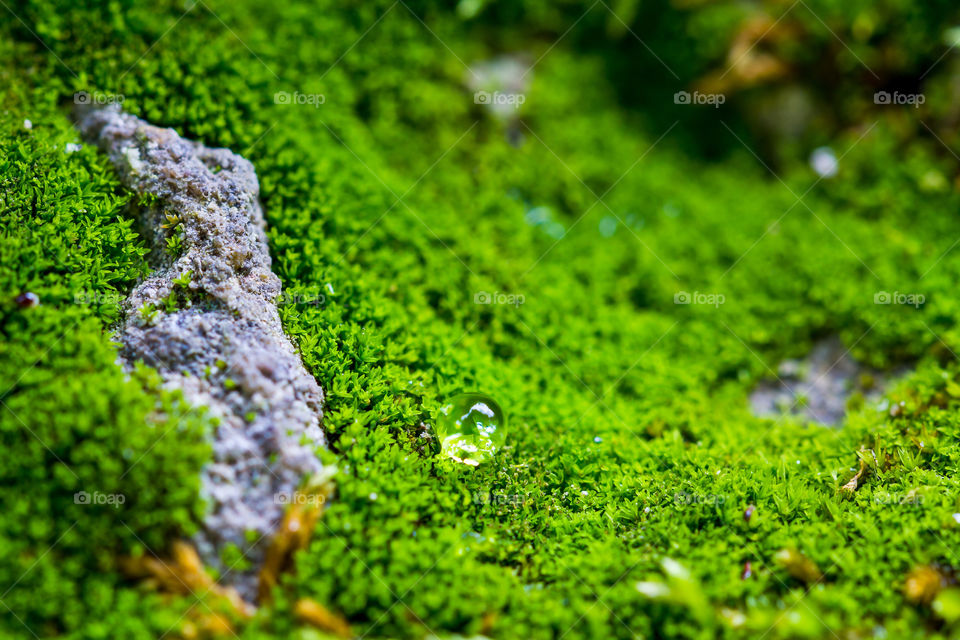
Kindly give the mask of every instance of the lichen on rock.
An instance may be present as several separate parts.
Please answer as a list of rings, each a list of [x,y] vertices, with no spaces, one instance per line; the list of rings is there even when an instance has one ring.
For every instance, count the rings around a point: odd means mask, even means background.
[[[155,127],[113,106],[77,110],[77,126],[85,138],[99,146],[109,157],[125,185],[148,203],[136,211],[143,235],[151,246],[150,261],[154,271],[137,285],[123,304],[123,318],[117,326],[121,363],[128,368],[140,361],[156,369],[169,387],[179,388],[194,406],[205,406],[220,421],[213,439],[213,460],[203,471],[202,490],[208,506],[203,528],[195,540],[204,560],[224,571],[224,583],[235,585],[248,600],[256,597],[255,567],[262,561],[264,542],[251,544],[249,536],[262,540],[275,529],[282,516],[285,502],[277,496],[290,496],[305,477],[322,469],[316,453],[325,443],[321,423],[323,394],[316,381],[305,369],[298,353],[283,331],[276,304],[282,284],[272,271],[256,174],[250,162],[226,149],[215,149],[181,138],[174,130]],[[230,543],[244,550],[255,569],[242,571],[220,564],[220,551]]]

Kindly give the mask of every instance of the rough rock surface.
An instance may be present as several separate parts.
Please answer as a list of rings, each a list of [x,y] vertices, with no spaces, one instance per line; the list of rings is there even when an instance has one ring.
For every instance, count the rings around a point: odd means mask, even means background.
[[[209,506],[197,544],[205,561],[226,571],[224,582],[235,586],[250,600],[256,592],[256,570],[243,572],[220,566],[219,551],[228,543],[236,544],[257,567],[262,558],[264,542],[250,546],[247,531],[261,538],[275,530],[284,510],[283,496],[292,494],[306,476],[322,469],[314,452],[325,444],[320,422],[323,394],[283,331],[276,305],[282,289],[278,277],[272,273],[256,174],[250,162],[226,149],[211,149],[112,108],[86,108],[77,112],[80,133],[107,153],[125,185],[154,202],[138,210],[143,235],[153,246],[150,257],[153,273],[137,285],[123,305],[124,317],[117,329],[122,364],[129,367],[140,360],[157,370],[168,386],[182,389],[189,403],[206,406],[220,420],[213,442],[214,460],[203,470],[202,487]],[[180,248],[171,252],[167,241],[178,234]]]
[[[840,340],[834,337],[819,341],[804,360],[786,360],[779,365],[775,380],[761,382],[750,395],[750,406],[753,413],[761,417],[778,417],[786,413],[802,416],[820,424],[835,426],[841,424],[846,414],[848,398],[855,392],[861,393],[867,401],[878,401],[885,387],[898,372],[887,374],[867,368],[856,361]]]

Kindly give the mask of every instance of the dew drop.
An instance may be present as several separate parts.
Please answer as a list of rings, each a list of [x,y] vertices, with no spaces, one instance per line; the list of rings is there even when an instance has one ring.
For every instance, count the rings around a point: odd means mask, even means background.
[[[440,410],[436,425],[436,430],[442,453],[459,462],[475,466],[492,458],[498,449],[506,442],[506,421],[500,406],[488,395],[477,393],[465,393],[451,398]]]

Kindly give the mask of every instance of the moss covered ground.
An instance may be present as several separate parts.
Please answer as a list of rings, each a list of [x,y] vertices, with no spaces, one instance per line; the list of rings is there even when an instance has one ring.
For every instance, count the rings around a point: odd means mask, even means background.
[[[0,24],[0,602],[0,636],[14,638],[327,637],[295,616],[295,603],[308,597],[366,638],[874,638],[952,637],[960,628],[960,595],[951,587],[960,533],[960,378],[958,164],[951,132],[954,59],[942,36],[958,16],[948,3],[668,3],[274,2],[7,1]],[[78,90],[100,100],[122,95],[124,109],[208,145],[229,147],[257,166],[274,264],[287,292],[281,320],[326,394],[324,460],[337,466],[336,494],[270,602],[220,636],[197,621],[222,605],[205,592],[173,596],[122,574],[121,557],[165,554],[198,526],[203,507],[197,491],[213,425],[201,407],[188,407],[147,368],[125,377],[110,339],[121,298],[146,271],[145,248],[128,212],[134,203],[101,153],[78,139],[69,116]],[[786,358],[801,357],[824,336],[839,336],[853,357],[877,369],[911,368],[879,407],[853,399],[845,423],[834,429],[796,417],[758,418],[749,413],[747,395]],[[732,33],[753,11],[779,18],[785,35],[768,45],[795,73],[766,87],[730,88],[723,107],[676,105],[672,96],[723,65]],[[472,468],[435,455],[428,436],[440,405],[456,392],[475,390],[493,395],[509,417],[509,439],[493,461]],[[476,103],[470,79],[478,62],[521,50],[532,68],[523,106],[504,120]],[[815,126],[800,139],[770,132],[755,116],[782,90],[806,89]],[[811,147],[826,144],[840,160],[837,176],[822,180],[805,162]],[[924,91],[922,107],[874,104],[875,90]],[[930,598],[916,595],[917,567],[936,567]],[[923,304],[875,304],[881,293],[923,296]],[[278,101],[277,92],[324,96],[320,105]],[[85,504],[78,493],[125,496],[121,504]],[[683,292],[716,303],[676,305]],[[230,567],[246,566],[240,549],[224,558]]]

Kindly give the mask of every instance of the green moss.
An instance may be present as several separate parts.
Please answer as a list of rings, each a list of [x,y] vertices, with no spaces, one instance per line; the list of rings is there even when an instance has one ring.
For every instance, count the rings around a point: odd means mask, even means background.
[[[8,637],[40,636],[155,637],[177,621],[178,614],[126,582],[117,571],[117,558],[125,554],[164,553],[172,539],[195,530],[201,507],[198,497],[200,466],[207,458],[203,412],[186,406],[176,396],[161,390],[156,374],[142,368],[127,376],[118,368],[107,330],[119,314],[119,299],[145,270],[144,249],[123,212],[127,201],[105,160],[89,149],[67,154],[64,146],[77,138],[50,93],[15,83],[7,86],[11,109],[0,115],[0,174],[3,180],[0,252],[4,257],[0,273],[0,333],[0,487],[0,565],[6,610],[1,626]],[[38,295],[39,306],[19,309],[13,297],[26,290]],[[133,616],[131,611],[144,606],[158,609],[152,617]],[[26,116],[33,122],[30,130],[22,125]]]
[[[182,255],[183,247],[183,233],[184,231],[182,223],[179,223],[171,229],[170,234],[166,239],[164,249],[167,254],[174,260],[178,258]]]
[[[916,563],[956,564],[960,424],[956,400],[960,254],[953,251],[960,198],[948,185],[958,166],[923,130],[916,113],[868,111],[865,126],[831,134],[829,142],[842,157],[838,177],[821,182],[787,146],[779,182],[712,115],[708,126],[684,121],[682,135],[659,140],[677,109],[659,104],[640,114],[623,107],[623,87],[606,51],[586,42],[609,24],[600,15],[537,64],[513,146],[504,123],[474,104],[462,63],[493,56],[507,46],[486,28],[511,21],[510,8],[491,5],[477,22],[463,21],[434,4],[220,3],[199,5],[47,2],[14,2],[13,9],[60,59],[53,57],[19,22],[2,28],[13,37],[0,50],[6,63],[0,174],[3,181],[2,322],[4,477],[1,580],[12,585],[0,616],[4,630],[74,637],[154,636],[176,626],[190,599],[161,604],[118,576],[113,558],[145,546],[157,551],[195,525],[204,420],[158,389],[146,370],[129,380],[114,366],[108,331],[118,305],[80,306],[71,303],[81,290],[121,295],[145,272],[145,249],[124,211],[129,199],[96,151],[61,152],[73,135],[60,103],[80,89],[124,94],[126,109],[210,145],[228,146],[252,160],[258,171],[276,272],[289,291],[325,291],[323,305],[280,303],[281,318],[326,393],[325,422],[338,491],[272,604],[238,633],[247,638],[292,637],[294,601],[307,596],[347,618],[360,635],[391,638],[483,634],[492,638],[707,637],[870,637],[879,626],[896,639],[953,633],[928,607],[910,604],[900,592],[905,575]],[[838,429],[750,416],[746,395],[782,358],[803,356],[817,338],[837,333],[859,360],[881,369],[918,362],[917,372],[889,395],[900,416],[864,404]],[[474,469],[429,454],[429,425],[446,398],[474,389],[494,396],[510,417],[510,436],[493,461]],[[676,49],[685,82],[720,55],[719,29],[734,19],[704,10],[685,17],[669,12],[670,30],[707,34],[701,50]],[[585,7],[527,3],[517,6],[516,29],[542,18],[546,35],[524,46],[542,53]],[[71,495],[85,487],[132,496],[121,508],[81,509]],[[803,553],[825,576],[808,585],[774,559],[785,548]],[[725,151],[722,165],[691,156],[681,138],[707,134]],[[888,37],[935,40],[940,8]],[[321,107],[274,103],[274,93],[293,90],[327,96]],[[880,292],[924,295],[924,305],[874,304]],[[681,292],[723,296],[723,304],[674,304]],[[481,292],[523,297],[523,304],[479,304]],[[25,290],[39,294],[41,306],[20,310],[12,298]],[[897,69],[923,65],[932,54],[926,43]],[[866,471],[852,497],[840,491],[864,460]],[[822,10],[851,21],[866,8]],[[911,14],[907,3],[896,3],[889,20]],[[829,42],[817,20],[802,22]]]

